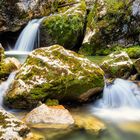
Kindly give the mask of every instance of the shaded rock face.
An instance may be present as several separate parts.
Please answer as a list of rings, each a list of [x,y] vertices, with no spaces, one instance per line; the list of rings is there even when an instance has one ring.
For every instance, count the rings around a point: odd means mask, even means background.
[[[134,62],[134,65],[139,75],[140,73],[140,58],[138,59]]]
[[[56,12],[59,6],[60,5],[64,4],[75,1],[73,0],[37,0],[1,0],[0,3],[0,32],[4,32],[11,31],[13,32],[19,30],[23,25],[27,24],[27,22],[31,19],[39,17],[46,16],[50,14]]]
[[[31,125],[31,126],[39,124],[45,125],[49,127],[52,127],[50,126],[51,124],[58,125],[59,128],[59,125],[64,125],[68,126],[74,124],[74,121],[68,110],[66,109],[62,106],[56,106],[48,107],[47,105],[43,104],[42,105],[34,109],[29,113],[26,115],[24,119],[23,119],[25,123]],[[52,126],[53,128],[53,125]]]
[[[15,118],[12,114],[8,113],[5,111],[1,109],[0,110],[0,139],[3,140],[1,139],[6,140],[23,140],[28,139],[28,140],[33,136],[32,133],[31,133],[29,128],[22,122]]]
[[[54,45],[49,47],[36,49],[29,55],[26,61],[21,68],[16,76],[15,80],[13,84],[9,90],[5,98],[5,102],[9,107],[18,108],[27,108],[35,106],[40,101],[45,102],[48,98],[64,101],[73,100],[80,101],[80,96],[87,93],[88,99],[95,93],[96,88],[102,89],[104,85],[104,72],[100,68],[100,67],[96,65],[87,59],[81,56],[74,52],[67,50],[62,47],[58,45]]]
[[[0,65],[3,60],[4,56],[4,50],[1,44],[0,45]]]
[[[86,14],[86,5],[84,1],[81,2],[73,5],[67,9],[61,10],[57,14],[53,15],[50,16],[45,19],[42,26],[41,37],[42,41],[45,45],[46,46],[57,44],[61,45],[68,49],[73,49],[75,46],[78,49],[79,46],[84,34],[83,30],[84,30]]]
[[[101,65],[101,67],[104,71],[107,76],[107,77],[112,78],[128,78],[131,73],[133,69],[133,63],[129,57],[126,52],[117,52],[113,53],[106,57],[106,59]]]
[[[92,9],[89,14],[88,17],[88,21],[87,25],[86,34],[83,43],[83,47],[87,48],[91,48],[92,53],[94,54],[95,50],[97,50],[103,47],[107,47],[107,46],[116,44],[124,46],[128,46],[140,44],[140,37],[139,39],[140,33],[140,29],[139,31],[140,23],[140,14],[139,9],[140,1],[138,0],[124,0],[126,1],[119,0],[115,0],[111,1],[107,0],[98,0],[94,2]]]

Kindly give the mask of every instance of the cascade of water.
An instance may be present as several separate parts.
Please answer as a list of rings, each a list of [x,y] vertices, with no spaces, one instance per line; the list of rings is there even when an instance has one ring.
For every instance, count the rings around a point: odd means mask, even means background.
[[[40,43],[39,45],[40,41],[40,36],[39,29],[40,25],[44,18],[40,18],[42,19],[34,19],[27,24],[27,25],[21,33],[16,43],[14,50],[19,51],[26,52],[24,51],[28,52],[31,51],[35,48],[39,47]]]
[[[103,98],[96,102],[96,105],[101,107],[114,108],[125,107],[129,107],[140,108],[140,90],[137,85],[132,82],[120,79],[116,79],[112,85],[105,85],[103,93]]]
[[[8,81],[3,82],[0,86],[0,107],[2,107],[3,101],[3,97],[6,92],[8,89],[10,85],[14,79],[14,78],[16,74],[16,72],[12,72],[9,76],[7,80]]]
[[[125,80],[120,79],[116,79],[113,83],[113,84],[108,85],[106,84],[104,88],[103,95],[103,97],[95,102],[91,107],[92,110],[94,114],[98,116],[106,119],[119,120],[139,120],[140,118],[140,89],[137,85],[132,82]]]

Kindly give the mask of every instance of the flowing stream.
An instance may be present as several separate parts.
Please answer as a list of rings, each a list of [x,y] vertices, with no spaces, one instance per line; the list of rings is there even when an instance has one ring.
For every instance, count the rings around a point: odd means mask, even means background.
[[[61,132],[57,130],[37,129],[31,129],[36,133],[40,133],[46,137],[46,139],[51,140],[60,140],[58,139],[65,140],[100,140],[139,140],[140,138],[140,132],[136,130],[140,128],[140,89],[137,85],[132,82],[120,79],[116,79],[113,83],[108,85],[108,84],[105,85],[103,94],[102,98],[91,104],[82,106],[77,109],[77,114],[82,112],[84,114],[96,116],[98,118],[99,118],[105,122],[107,126],[107,132],[99,136],[101,137],[95,136],[95,135],[82,130],[73,130],[64,134],[64,130],[62,130],[62,134],[59,133]],[[29,52],[38,47],[39,47],[40,41],[40,33],[39,29],[40,25],[44,18],[40,19],[35,19],[29,22],[20,35],[16,43],[14,50],[6,52],[6,55],[11,56],[18,56],[20,60],[22,57],[23,61],[26,57],[23,60],[22,56],[26,56],[30,53]],[[14,79],[16,72],[12,72],[6,82],[1,83],[0,88],[0,93],[1,98],[0,99],[0,104],[2,108],[3,106],[3,97],[10,86],[10,85]],[[17,117],[22,118],[24,115],[18,111],[19,112],[12,112],[12,110],[7,110],[9,111],[16,115]],[[59,137],[48,138],[48,135],[53,135],[57,133],[58,133]]]
[[[14,49],[15,51],[28,52],[32,51],[34,48],[38,48],[40,45],[40,28],[39,30],[40,25],[44,18],[40,18],[42,19],[34,19],[31,21],[29,21],[29,22],[22,32],[21,33],[17,41]]]
[[[126,80],[120,79],[116,79],[112,84],[108,85],[106,84],[104,88],[103,95],[103,97],[95,102],[90,108],[93,113],[94,114],[101,118],[116,121],[122,121],[127,120],[140,121],[140,89],[137,85],[132,82]]]

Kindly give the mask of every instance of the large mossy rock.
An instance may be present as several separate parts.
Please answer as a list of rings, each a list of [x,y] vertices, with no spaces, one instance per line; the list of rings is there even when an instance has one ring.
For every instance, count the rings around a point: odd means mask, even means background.
[[[80,44],[82,40],[81,40],[84,34],[84,32],[83,34],[84,29],[86,14],[86,5],[84,1],[80,1],[82,2],[76,4],[72,6],[67,9],[64,9],[61,13],[61,11],[56,14],[49,16],[45,19],[42,26],[41,37],[43,43],[48,46],[52,45],[57,44],[64,46],[65,48],[72,49],[75,47],[80,47],[77,45],[82,45]]]
[[[128,77],[131,73],[133,69],[133,63],[126,52],[117,52],[113,53],[106,57],[106,59],[101,65],[101,67],[104,71],[107,76],[107,77],[112,78],[128,78]]]
[[[0,110],[0,139],[3,140],[32,140],[30,139],[35,140],[33,137],[33,134],[31,133],[29,128],[21,121],[17,119],[11,114],[1,109]],[[38,140],[40,139],[35,139]]]
[[[96,51],[102,48],[106,48],[111,46],[113,47],[114,45],[129,46],[140,44],[140,37],[139,39],[140,31],[139,29],[140,25],[140,19],[139,21],[140,15],[140,1],[138,0],[124,0],[126,1],[120,0],[96,0],[93,5],[92,9],[88,15],[88,20],[85,38],[84,39],[82,49],[81,47],[80,53],[88,55],[95,55]]]
[[[73,100],[78,101],[83,100],[83,94],[87,100],[91,96],[97,92],[101,91],[104,85],[104,72],[100,68],[100,67],[96,65],[87,59],[81,56],[74,52],[67,50],[62,47],[58,45],[54,45],[49,47],[41,48],[35,50],[30,54],[18,73],[13,84],[6,95],[5,100],[5,104],[10,107],[17,108],[29,108],[35,106],[40,101],[44,102],[49,98],[53,99],[57,99],[61,101],[68,101]]]

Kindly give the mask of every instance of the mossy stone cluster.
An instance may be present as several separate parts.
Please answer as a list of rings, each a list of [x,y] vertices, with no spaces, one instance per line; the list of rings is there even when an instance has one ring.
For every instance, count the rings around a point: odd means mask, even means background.
[[[91,55],[101,56],[105,56],[110,54],[116,51],[116,52],[125,51],[128,55],[130,58],[135,59],[140,58],[140,47],[139,45],[129,46],[127,47],[119,45],[115,45],[115,44],[109,47],[105,47],[98,49],[97,50],[93,52],[93,46],[87,44],[88,46],[81,47],[79,51],[79,53],[87,56],[93,56]]]
[[[82,48],[81,53],[88,55],[90,53],[88,52],[86,53],[89,49],[85,49],[90,46],[90,50],[91,55],[95,54],[96,51],[101,49],[105,49],[116,44],[122,47],[125,46],[136,45],[140,43],[139,36],[140,32],[139,27],[140,24],[139,19],[139,15],[133,15],[133,1],[127,0],[124,1],[120,0],[106,0],[102,1],[97,1],[94,3],[92,8],[88,16],[88,21],[87,26],[85,39],[90,33],[91,35],[89,40],[84,40]],[[105,52],[103,53],[107,53],[109,52]]]
[[[101,65],[101,67],[104,71],[108,79],[109,78],[128,78],[131,73],[133,69],[133,63],[126,52],[117,52],[113,53],[107,56],[106,58]]]
[[[104,88],[104,72],[100,68],[100,67],[96,65],[84,57],[79,55],[76,53],[65,49],[61,46],[57,45],[54,45],[49,47],[41,48],[34,50],[28,57],[26,61],[21,68],[19,72],[16,76],[15,80],[13,84],[6,95],[5,99],[5,103],[10,107],[17,108],[29,108],[37,105],[39,101],[44,102],[48,99],[56,99],[60,101],[79,101],[79,97],[84,93],[91,89],[100,88]]]
[[[42,27],[42,32],[41,30],[42,36],[41,34],[42,41],[45,45],[47,44],[48,46],[56,44],[58,44],[70,49],[74,48],[77,44],[82,36],[83,35],[83,31],[85,19],[86,13],[86,5],[84,1],[81,1],[81,2],[74,5],[66,10],[62,10],[62,13],[61,11],[56,14],[49,16],[44,20]]]

